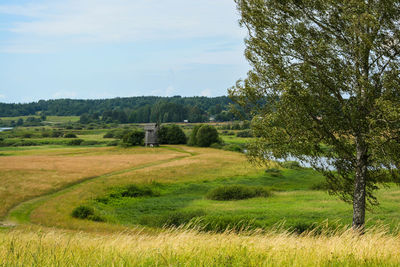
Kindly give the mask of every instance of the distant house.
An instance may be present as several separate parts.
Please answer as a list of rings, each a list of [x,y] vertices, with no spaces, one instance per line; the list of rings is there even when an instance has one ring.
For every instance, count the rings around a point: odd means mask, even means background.
[[[149,147],[158,146],[158,144],[159,146],[157,133],[159,129],[159,125],[156,123],[149,123],[144,126],[145,134],[145,146],[151,146]]]
[[[186,123],[190,122],[187,120],[182,121],[185,123]]]

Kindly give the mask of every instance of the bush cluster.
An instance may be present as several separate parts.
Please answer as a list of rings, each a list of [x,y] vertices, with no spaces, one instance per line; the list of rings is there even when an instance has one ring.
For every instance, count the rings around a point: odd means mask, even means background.
[[[133,146],[139,145],[143,145],[144,141],[145,134],[144,131],[140,130],[134,130],[125,134],[122,139],[122,146],[128,147]]]
[[[64,138],[77,138],[76,134],[72,133],[66,133],[64,136]]]
[[[153,196],[157,196],[160,194],[157,192],[153,191],[150,187],[146,186],[130,185],[129,185],[121,192],[121,196],[124,197],[134,197]]]
[[[215,143],[221,143],[218,133],[215,127],[206,124],[204,125],[196,125],[192,131],[191,135],[190,136],[188,144],[193,146],[208,147]]]
[[[253,135],[251,131],[249,130],[243,130],[245,131],[241,131],[237,132],[236,136],[238,137],[245,138],[253,137]]]
[[[260,186],[254,186],[256,187],[251,186],[239,185],[230,185],[226,186],[220,186],[211,190],[206,196],[208,199],[222,201],[236,200],[247,199],[257,197],[266,197],[271,196],[271,192],[265,188]]]
[[[187,140],[187,138],[184,132],[183,131],[178,125],[173,124],[171,125],[162,126],[158,132],[158,142],[161,144],[186,144]]]
[[[82,205],[74,209],[71,215],[72,215],[72,217],[80,219],[86,219],[99,222],[104,221],[104,219],[97,215],[95,213],[94,208]]]

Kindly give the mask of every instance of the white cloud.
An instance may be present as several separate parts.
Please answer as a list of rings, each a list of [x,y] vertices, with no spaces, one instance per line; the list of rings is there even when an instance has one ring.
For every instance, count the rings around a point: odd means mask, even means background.
[[[210,89],[206,89],[202,91],[201,91],[200,95],[202,96],[211,97],[211,90]]]
[[[2,94],[0,94],[0,99],[2,99],[6,98],[6,96]]]
[[[13,5],[0,5],[0,13],[21,15],[31,17],[29,21],[17,21],[8,30],[15,33],[33,36],[70,38],[76,41],[115,42],[186,38],[197,38],[221,36],[242,37],[244,32],[238,27],[234,1],[230,0],[206,0],[198,1],[176,0],[112,0],[68,0],[61,2],[47,0],[35,5],[31,4],[17,6]]]

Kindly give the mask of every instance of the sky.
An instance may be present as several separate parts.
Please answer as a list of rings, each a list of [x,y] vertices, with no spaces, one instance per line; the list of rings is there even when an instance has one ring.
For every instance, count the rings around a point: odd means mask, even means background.
[[[249,66],[244,57],[244,40],[247,32],[238,25],[239,16],[233,0],[30,0],[0,0],[0,102],[13,103],[22,103],[48,99],[68,98],[79,99],[92,99],[149,95],[166,96],[219,96],[227,94],[227,89],[234,85],[237,80],[246,76]]]

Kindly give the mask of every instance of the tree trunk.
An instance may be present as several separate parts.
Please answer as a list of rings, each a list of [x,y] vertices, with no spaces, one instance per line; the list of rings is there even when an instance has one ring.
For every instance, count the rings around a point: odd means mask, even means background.
[[[353,220],[352,229],[359,231],[363,231],[364,229],[365,220],[366,198],[366,190],[367,168],[368,163],[367,146],[360,138],[356,138],[357,153],[357,157],[355,179],[354,184],[353,207]]]

